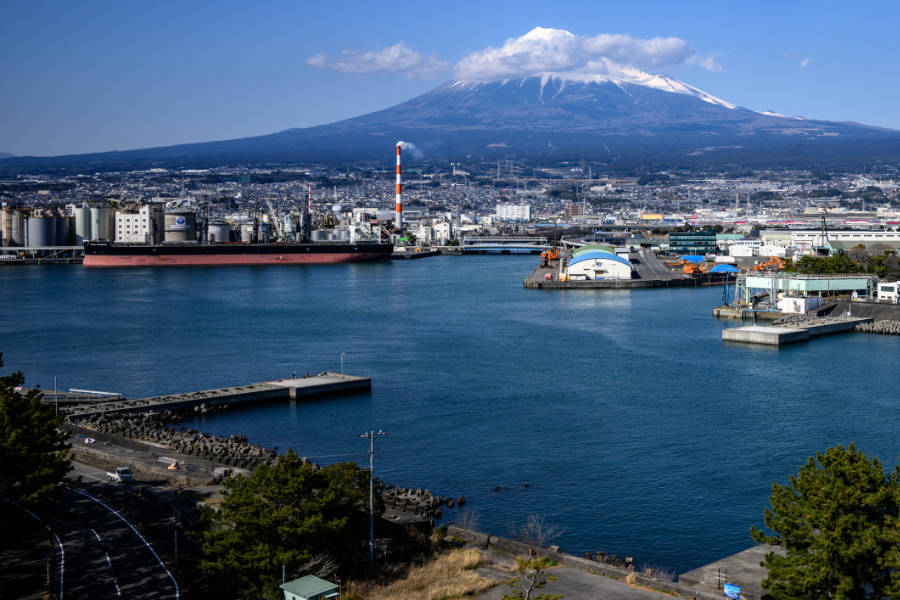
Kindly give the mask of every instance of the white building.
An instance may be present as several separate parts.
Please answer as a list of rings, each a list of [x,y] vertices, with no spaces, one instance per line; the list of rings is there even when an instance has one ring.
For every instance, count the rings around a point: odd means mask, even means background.
[[[632,279],[632,265],[628,259],[603,250],[588,250],[573,256],[569,261],[566,267],[566,277],[570,280],[624,279]]]
[[[122,243],[145,243],[156,244],[161,243],[163,236],[163,226],[164,210],[162,205],[143,204],[137,213],[129,213],[117,211],[115,217],[115,241]]]
[[[874,242],[887,242],[900,243],[900,232],[896,231],[868,230],[842,230],[838,231],[828,231],[824,234],[820,231],[797,231],[791,232],[791,242],[793,246],[808,249],[812,247],[823,246],[829,241],[854,242],[864,244]]]
[[[900,299],[900,281],[888,282],[878,282],[877,296],[878,300],[891,302],[896,304]]]
[[[495,213],[497,220],[510,221],[521,221],[526,222],[531,220],[531,205],[497,204]]]

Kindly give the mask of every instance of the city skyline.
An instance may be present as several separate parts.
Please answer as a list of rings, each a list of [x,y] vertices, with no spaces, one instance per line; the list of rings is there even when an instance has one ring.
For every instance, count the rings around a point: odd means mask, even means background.
[[[98,2],[87,7],[49,2],[11,7],[1,28],[5,55],[12,57],[0,69],[10,88],[0,102],[0,150],[20,155],[52,155],[138,148],[250,136],[328,123],[392,106],[455,78],[496,78],[538,71],[595,72],[598,65],[634,68],[671,75],[724,100],[755,110],[900,129],[900,117],[894,113],[899,88],[891,82],[898,43],[891,35],[889,15],[898,10],[888,3],[873,3],[850,12],[836,3],[798,3],[786,8],[768,2],[752,7],[702,3],[673,7],[659,3],[603,4],[569,2],[564,7],[502,2],[487,7],[468,3],[430,7],[401,2],[386,10],[349,2],[335,7],[273,3],[264,10],[226,4],[128,6]],[[528,45],[536,27],[551,31],[545,45]]]

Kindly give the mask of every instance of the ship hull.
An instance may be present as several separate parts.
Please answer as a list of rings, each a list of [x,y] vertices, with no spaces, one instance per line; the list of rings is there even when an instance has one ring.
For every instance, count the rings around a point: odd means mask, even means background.
[[[384,260],[390,258],[393,247],[389,244],[271,244],[195,245],[132,246],[109,244],[85,244],[84,267],[208,266],[316,264],[329,264]]]

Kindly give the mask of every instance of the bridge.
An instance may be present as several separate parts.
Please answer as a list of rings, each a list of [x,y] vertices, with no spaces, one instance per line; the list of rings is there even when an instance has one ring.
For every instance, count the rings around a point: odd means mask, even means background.
[[[474,236],[462,238],[460,244],[461,251],[465,254],[489,253],[494,254],[537,254],[550,247],[546,237],[538,236]]]

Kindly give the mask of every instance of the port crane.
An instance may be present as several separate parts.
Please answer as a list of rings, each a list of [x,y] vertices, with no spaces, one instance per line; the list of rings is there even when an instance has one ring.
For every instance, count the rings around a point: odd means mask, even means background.
[[[272,203],[269,199],[266,199],[270,220],[272,221],[272,225],[275,229],[279,240],[286,241],[287,239],[286,233],[284,229],[284,223],[279,219]]]

